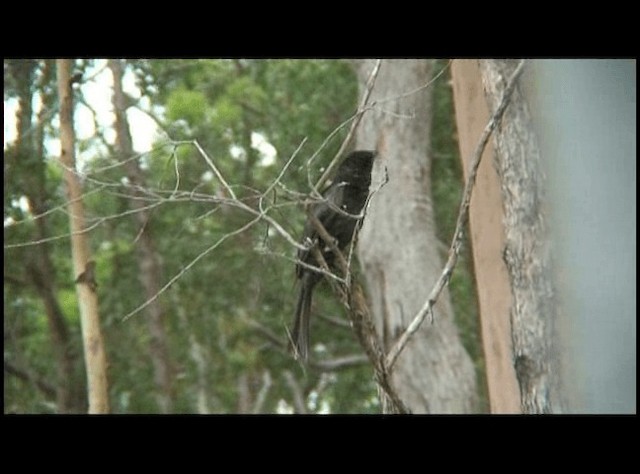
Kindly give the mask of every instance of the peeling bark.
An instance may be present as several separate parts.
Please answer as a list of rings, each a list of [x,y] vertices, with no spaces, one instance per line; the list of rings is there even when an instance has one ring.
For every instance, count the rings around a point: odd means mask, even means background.
[[[512,302],[510,310],[513,352],[513,362],[521,393],[521,405],[523,413],[551,413],[559,410],[552,346],[554,340],[553,327],[556,317],[553,287],[551,281],[549,240],[542,205],[544,198],[544,177],[541,170],[540,153],[527,102],[521,90],[516,89],[503,118],[502,125],[494,134],[495,158],[494,165],[499,175],[503,202],[505,242],[503,256],[509,276]],[[516,67],[518,60],[482,60],[479,64],[486,97],[491,110],[495,109],[502,95],[507,79]]]

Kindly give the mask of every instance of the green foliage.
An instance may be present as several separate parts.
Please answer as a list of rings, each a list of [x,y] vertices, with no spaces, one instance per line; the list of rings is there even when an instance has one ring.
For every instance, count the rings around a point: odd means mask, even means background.
[[[206,98],[202,92],[182,89],[179,89],[172,92],[168,97],[166,107],[167,113],[167,117],[172,120],[184,120],[190,124],[198,124],[202,122],[206,114],[207,108]]]
[[[159,146],[143,157],[147,194],[143,198],[146,205],[155,205],[145,226],[163,263],[160,281],[166,282],[193,265],[161,296],[175,385],[175,412],[196,413],[204,395],[209,412],[228,413],[237,411],[245,385],[253,404],[264,387],[265,373],[271,379],[261,411],[275,413],[283,403],[292,406],[291,389],[283,374],[291,372],[307,398],[310,412],[379,413],[371,369],[367,364],[349,367],[329,375],[312,368],[303,371],[283,348],[265,335],[273,334],[285,345],[295,299],[293,249],[274,229],[262,223],[228,239],[229,234],[243,227],[253,216],[215,201],[228,196],[201,155],[190,144]],[[357,102],[357,81],[348,63],[335,60],[143,60],[128,62],[144,95],[164,110],[165,129],[172,140],[197,140],[241,198],[253,207],[304,138],[307,142],[281,182],[289,190],[308,193],[307,162],[333,130],[354,114]],[[130,215],[123,170],[104,146],[102,154],[86,164],[84,185],[86,221],[99,224],[90,233],[92,252],[97,262],[98,296],[109,365],[110,399],[115,413],[157,413],[155,377],[149,355],[151,339],[144,309],[123,323],[122,317],[144,303],[136,252],[141,227]],[[435,83],[434,157],[434,194],[441,239],[449,241],[461,186],[459,160],[453,134],[451,95],[443,77]],[[5,281],[5,325],[16,337],[8,352],[27,359],[35,372],[55,380],[48,334],[41,301],[31,288],[8,289]],[[362,353],[351,329],[328,320],[346,321],[343,309],[325,283],[318,286],[314,304],[312,336],[319,360]],[[48,242],[56,274],[56,294],[79,349],[78,312],[68,238]],[[467,348],[480,361],[470,275],[458,269],[453,275],[452,293]],[[271,206],[270,214],[296,238],[301,232],[304,214],[293,196],[278,187],[264,197],[263,206]],[[13,184],[5,197],[5,217],[28,220],[5,230],[5,243],[33,241],[35,225],[14,202],[24,194],[24,184]],[[16,411],[47,412],[33,386],[11,379],[5,388],[5,398]],[[60,167],[49,159],[44,170],[50,209],[66,202]],[[311,168],[312,178],[332,158],[346,133],[346,127],[326,145]],[[277,150],[274,164],[265,167],[260,151],[252,147],[252,133],[259,132]],[[68,234],[68,216],[62,210],[47,215],[48,235]],[[20,274],[18,264],[29,256],[29,248],[5,249],[5,268]],[[27,183],[30,169],[17,160],[13,183]]]
[[[197,139],[239,195],[252,196],[252,189],[265,190],[291,153],[305,136],[308,144],[283,181],[288,188],[306,192],[306,173],[302,165],[336,126],[355,111],[357,85],[349,66],[335,61],[219,61],[157,61],[137,68],[138,75],[146,74],[147,87],[155,90],[156,103],[165,105],[169,131],[173,139]],[[264,225],[259,225],[221,244],[180,278],[160,300],[170,308],[167,320],[172,356],[179,366],[180,405],[187,412],[195,411],[195,387],[204,382],[210,395],[209,409],[220,413],[237,411],[240,374],[248,376],[253,397],[257,393],[266,369],[274,380],[262,410],[274,413],[281,399],[290,400],[291,394],[281,374],[284,369],[291,371],[310,394],[317,385],[321,374],[310,371],[304,374],[288,354],[275,349],[248,321],[256,321],[286,342],[284,328],[289,325],[293,309],[293,263],[274,254],[292,255],[289,244]],[[164,204],[149,224],[165,267],[162,281],[166,281],[225,236],[247,223],[251,216],[207,202],[188,201]],[[175,150],[163,149],[148,157],[148,181],[165,190],[175,189],[214,196],[226,193],[216,180],[203,180],[210,168],[193,147],[181,146]],[[112,390],[120,411],[153,411],[154,401],[133,394],[154,391],[151,371],[139,372],[130,354],[109,353],[111,364],[121,366]],[[343,382],[340,376],[330,387],[342,405],[340,411],[362,412],[356,397],[344,397],[344,389],[357,384],[370,399],[373,393],[370,371],[362,365]],[[143,347],[145,326],[141,323],[142,313],[123,323],[113,322],[107,326],[107,340],[120,346]],[[314,329],[318,341],[342,353],[359,350],[349,330],[339,329],[340,337],[334,337],[335,329],[317,320]],[[268,197],[266,204],[278,204],[274,216],[296,236],[303,225],[301,209],[288,204],[288,197],[279,193]],[[112,280],[111,292],[133,295],[123,301],[103,300],[105,305],[118,306],[120,316],[143,302],[136,282],[128,278],[124,281]],[[251,148],[250,134],[259,130],[277,150],[274,166],[261,166],[258,151]],[[317,297],[318,310],[338,316],[344,313],[325,287],[326,298]],[[202,375],[192,349],[195,340],[205,352],[207,372]],[[340,142],[337,137],[319,159],[326,164]],[[131,239],[126,221],[117,219],[111,226]],[[113,204],[95,202],[103,212],[114,212]],[[237,159],[231,156],[232,145],[244,150]],[[115,259],[116,245],[107,252]],[[103,237],[114,243],[112,235]],[[175,166],[181,179],[176,179]],[[125,335],[122,326],[129,328]]]

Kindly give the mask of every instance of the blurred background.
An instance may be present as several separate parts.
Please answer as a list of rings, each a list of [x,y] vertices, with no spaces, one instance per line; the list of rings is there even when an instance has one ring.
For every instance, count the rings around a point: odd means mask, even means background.
[[[295,249],[271,224],[261,221],[242,230],[254,217],[228,203],[229,195],[206,160],[213,161],[240,200],[253,208],[268,207],[270,216],[296,240],[301,234],[305,215],[301,202],[339,149],[361,100],[362,84],[353,61],[237,59],[126,60],[82,59],[73,61],[77,172],[82,185],[88,244],[96,264],[97,295],[108,366],[108,395],[111,413],[380,413],[381,408],[370,365],[329,285],[319,285],[314,298],[313,360],[303,369],[288,353],[287,331],[293,317]],[[559,307],[553,353],[561,370],[563,412],[635,413],[636,162],[635,61],[625,60],[536,60],[527,65],[522,85],[539,141],[548,191],[546,205],[553,246],[553,276]],[[71,256],[67,199],[60,162],[60,126],[55,59],[4,59],[4,413],[86,413],[86,383],[78,299]],[[449,60],[430,60],[423,90],[428,117],[418,125],[429,138],[420,154],[425,159],[425,196],[432,205],[436,252],[444,261],[451,240],[464,185]],[[490,410],[470,242],[466,241],[449,287],[457,338],[470,363],[474,402],[468,412],[487,414]],[[380,107],[388,118],[399,114],[396,104],[411,91],[400,90]],[[411,114],[400,116],[398,129],[411,126]],[[156,293],[153,304],[141,308]]]

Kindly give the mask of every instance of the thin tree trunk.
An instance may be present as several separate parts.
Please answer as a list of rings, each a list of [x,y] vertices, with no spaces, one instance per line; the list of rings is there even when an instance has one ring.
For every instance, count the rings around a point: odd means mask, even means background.
[[[155,299],[147,306],[148,322],[151,339],[150,353],[154,370],[154,380],[157,388],[156,399],[162,413],[172,413],[174,400],[173,381],[173,372],[169,355],[168,345],[164,321],[165,310],[159,299]],[[129,206],[136,211],[133,216],[139,229],[139,240],[136,249],[139,271],[139,278],[144,290],[144,298],[149,299],[154,299],[162,287],[162,266],[157,253],[150,223],[151,213],[144,208],[144,201],[139,199],[134,195],[129,202]],[[124,163],[127,176],[133,189],[145,186],[145,180],[137,161],[129,159],[134,155],[132,140],[126,115],[126,100],[122,87],[123,68],[120,60],[110,60],[109,64],[114,80],[114,89],[113,102],[116,119],[116,147],[121,159]]]
[[[75,137],[73,125],[73,93],[71,79],[72,61],[67,59],[57,60],[58,93],[60,100],[61,161],[67,190],[71,234],[71,246],[75,275],[80,275],[90,268],[88,265],[90,254],[86,237],[81,185],[75,173]],[[79,300],[88,389],[89,413],[109,413],[106,355],[100,326],[97,299],[95,288],[91,284],[78,283],[76,287]]]
[[[506,266],[502,258],[505,241],[500,180],[493,162],[493,148],[490,141],[486,147],[476,180],[469,211],[469,226],[472,245],[480,314],[490,407],[491,413],[520,413],[520,394],[513,362],[510,315],[511,301],[510,281]],[[452,65],[452,78],[460,152],[466,180],[471,164],[470,160],[490,116],[488,106],[483,91],[481,78],[477,60],[455,60]]]
[[[356,135],[357,149],[377,149],[379,155],[374,166],[372,190],[376,188],[384,176],[384,167],[388,170],[389,181],[372,199],[359,239],[358,252],[366,276],[373,318],[384,347],[387,351],[424,303],[442,269],[435,230],[430,192],[430,156],[431,88],[419,88],[427,84],[432,74],[432,62],[424,60],[384,60],[371,96],[371,102],[377,102],[375,109],[366,113]],[[476,380],[471,359],[462,346],[455,326],[448,293],[445,288],[434,308],[434,325],[424,324],[412,338],[393,368],[392,381],[400,397],[413,413],[468,413],[475,410],[477,401]],[[375,62],[366,60],[357,62],[356,67],[362,89]]]
[[[40,120],[33,124],[33,95],[36,88],[42,92],[51,79],[54,65],[53,61],[45,63],[38,84],[34,85],[37,62],[33,60],[16,60],[11,63],[10,70],[18,90],[20,109],[17,127],[18,137],[14,150],[14,154],[24,170],[20,173],[25,184],[24,190],[33,214],[41,216],[35,222],[35,241],[44,241],[48,235],[46,213],[47,205],[45,167],[42,130],[45,124]],[[72,350],[72,346],[67,325],[57,299],[55,287],[55,275],[50,255],[50,247],[47,242],[43,242],[22,259],[27,262],[24,267],[39,296],[42,300],[49,328],[57,371],[56,394],[56,405],[58,413],[70,413],[86,411],[82,393],[82,385],[75,375],[76,357]],[[47,97],[43,97],[44,105],[46,111]]]
[[[188,317],[184,306],[180,301],[180,293],[179,286],[176,282],[170,296],[173,305],[176,309],[176,314],[180,323],[180,330],[188,334],[189,352],[190,357],[193,363],[193,367],[196,373],[197,380],[195,390],[196,394],[195,407],[196,414],[208,414],[212,413],[212,405],[217,404],[210,393],[210,388],[207,380],[207,376],[209,369],[207,362],[210,357],[205,346],[201,344]]]
[[[510,308],[514,366],[520,389],[522,412],[527,413],[550,413],[559,410],[557,387],[552,347],[554,338],[552,326],[556,317],[553,286],[551,282],[549,242],[542,207],[544,201],[543,182],[537,138],[534,132],[528,107],[522,92],[517,87],[501,123],[494,136],[495,164],[500,180],[504,213],[504,225],[505,241],[503,256],[510,279],[511,304]],[[479,64],[486,97],[491,111],[495,110],[504,90],[507,80],[517,65],[516,60],[481,60]]]

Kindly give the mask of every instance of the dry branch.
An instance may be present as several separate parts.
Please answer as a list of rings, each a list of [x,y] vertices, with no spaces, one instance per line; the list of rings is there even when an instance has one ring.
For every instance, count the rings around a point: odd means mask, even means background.
[[[320,188],[328,178],[335,167],[337,166],[339,159],[345,151],[350,143],[361,120],[364,114],[368,109],[367,104],[370,98],[381,64],[381,60],[378,58],[367,80],[366,89],[360,104],[356,113],[350,120],[352,120],[350,129],[348,133],[335,156],[321,177],[317,182],[314,189]]]
[[[424,304],[389,352],[386,358],[385,365],[390,370],[412,335],[416,332],[423,322],[427,315],[432,315],[433,308],[442,290],[448,283],[457,261],[458,255],[462,244],[464,228],[468,219],[468,210],[477,173],[485,147],[508,105],[515,86],[526,62],[522,59],[510,78],[506,87],[499,106],[496,110],[485,128],[471,159],[472,166],[465,186],[454,233],[447,260],[442,272]]]

